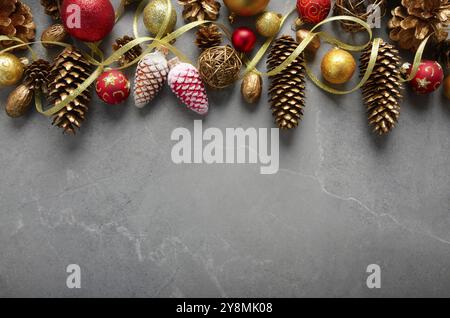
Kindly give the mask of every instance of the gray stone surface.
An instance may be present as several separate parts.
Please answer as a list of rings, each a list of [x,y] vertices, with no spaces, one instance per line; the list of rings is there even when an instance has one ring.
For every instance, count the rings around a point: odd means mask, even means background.
[[[0,296],[65,296],[213,297],[274,296],[278,297],[329,296],[450,296],[449,264],[450,260],[449,160],[450,108],[440,92],[430,96],[418,97],[408,92],[398,128],[387,138],[376,138],[367,127],[365,111],[359,93],[340,97],[325,94],[308,81],[308,103],[303,123],[296,131],[280,134],[280,172],[275,175],[260,175],[258,165],[174,165],[171,160],[171,132],[178,127],[192,128],[196,116],[184,110],[167,88],[155,103],[142,110],[136,109],[130,101],[127,105],[107,106],[96,100],[92,103],[89,119],[75,138],[64,136],[44,117],[34,112],[24,119],[10,120],[2,110],[0,120]],[[210,93],[212,109],[203,127],[274,127],[265,96],[257,107],[242,104],[238,86],[233,89]],[[66,288],[66,265],[79,264],[82,271],[82,289]],[[366,267],[375,263],[382,267],[382,289],[368,289]],[[40,33],[50,21],[36,1],[25,1],[33,7]],[[117,37],[131,32],[131,9],[113,32]],[[192,34],[179,39],[176,45],[193,58],[198,54],[191,44]],[[285,13],[293,1],[272,1],[271,8]],[[0,100],[3,108],[9,89],[1,89]],[[376,32],[387,38],[384,28]]]

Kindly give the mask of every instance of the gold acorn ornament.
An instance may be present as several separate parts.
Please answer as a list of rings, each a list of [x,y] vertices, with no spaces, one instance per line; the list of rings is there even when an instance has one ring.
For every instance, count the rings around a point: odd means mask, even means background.
[[[41,36],[41,41],[44,42],[64,42],[64,41],[68,36],[68,34],[65,27],[61,24],[57,23],[52,25],[46,29],[44,31]],[[42,45],[46,48],[54,47],[56,45],[53,45],[49,43],[42,43]]]
[[[20,59],[14,55],[10,53],[2,53],[0,56],[0,87],[14,85],[18,83],[22,78],[24,71],[24,67]]]
[[[17,118],[22,116],[26,114],[30,107],[32,101],[33,95],[32,90],[25,85],[21,84],[13,91],[12,91],[8,97],[5,109],[8,116],[13,118]]]
[[[262,76],[255,72],[249,72],[244,76],[241,87],[241,93],[245,101],[250,104],[254,104],[255,103],[260,99],[262,91]]]
[[[271,12],[265,12],[259,16],[256,22],[256,29],[259,34],[265,37],[272,37],[276,35],[279,31],[281,26],[282,19],[282,15],[277,13]]]
[[[310,43],[306,46],[305,50],[310,53],[310,54],[315,55],[320,48],[321,46],[321,41],[319,36],[315,36]],[[305,29],[299,29],[296,33],[296,39],[298,43],[300,43],[309,35],[310,31]]]
[[[166,15],[169,10],[166,0],[151,0],[145,8],[143,12],[143,21],[145,26],[152,36],[156,36],[161,28],[164,22]],[[168,25],[166,29],[163,33],[165,35],[173,31],[175,27],[177,19],[177,15],[175,10],[172,5],[172,9],[170,13],[170,20]]]
[[[346,51],[339,48],[335,48],[331,50],[323,57],[321,65],[321,71],[324,79],[330,83],[335,84],[343,84],[349,81],[353,75],[356,69],[356,63],[354,58],[351,54]]]

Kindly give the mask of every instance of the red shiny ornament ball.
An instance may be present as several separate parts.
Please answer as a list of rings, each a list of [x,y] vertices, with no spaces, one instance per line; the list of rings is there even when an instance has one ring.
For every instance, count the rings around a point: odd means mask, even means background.
[[[240,52],[247,53],[251,52],[256,44],[257,38],[254,32],[250,28],[246,27],[238,27],[233,33],[232,38],[232,42],[235,49]]]
[[[438,62],[429,60],[423,60],[420,64],[418,71],[414,78],[410,81],[410,85],[415,92],[419,94],[428,94],[433,92],[438,89],[441,85],[443,81],[444,77],[444,73],[442,67]],[[412,66],[410,66],[408,70],[408,75],[411,72]]]
[[[96,83],[96,91],[100,99],[104,101],[105,103],[113,105],[121,103],[129,97],[130,93],[130,82],[126,76],[120,71],[116,70],[109,70],[100,75]]]
[[[300,17],[303,21],[314,24],[320,23],[322,21],[327,18],[331,9],[331,0],[297,0],[297,9]]]
[[[68,33],[77,39],[88,42],[95,42],[103,39],[110,33],[114,26],[115,22],[115,15],[114,8],[109,0],[64,0],[61,6],[61,18]]]

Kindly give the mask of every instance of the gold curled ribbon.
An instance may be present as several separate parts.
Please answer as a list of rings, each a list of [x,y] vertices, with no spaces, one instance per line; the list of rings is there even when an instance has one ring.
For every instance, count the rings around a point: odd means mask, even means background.
[[[32,49],[30,45],[34,43],[38,43],[40,42],[36,42],[26,43],[22,40],[16,37],[10,37],[2,35],[0,37],[0,42],[3,41],[11,41],[20,43],[20,44],[9,47],[1,51],[0,50],[0,54],[2,54],[13,50],[17,48],[21,48],[25,46],[30,52],[33,60],[36,60],[38,57],[34,50]]]

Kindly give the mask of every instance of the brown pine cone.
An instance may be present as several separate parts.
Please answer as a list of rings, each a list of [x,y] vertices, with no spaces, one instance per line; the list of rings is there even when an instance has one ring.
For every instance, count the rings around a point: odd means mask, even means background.
[[[447,29],[450,23],[450,4],[449,0],[402,0],[401,6],[398,6],[391,11],[393,17],[389,21],[388,26],[391,30],[390,37],[393,41],[398,41],[400,48],[416,51],[422,41],[431,34],[433,40],[437,43],[444,41],[448,35]]]
[[[217,46],[220,46],[222,42],[222,35],[218,27],[214,24],[204,26],[200,27],[196,34],[196,38],[195,43],[201,50],[205,50],[205,49]]]
[[[36,27],[30,7],[18,0],[2,0],[0,3],[0,35],[5,35],[9,37],[16,37],[27,43],[34,40]],[[17,42],[9,41],[0,41],[0,49],[8,47],[17,44]],[[25,50],[25,47],[21,48]]]
[[[90,76],[91,68],[90,64],[84,58],[80,52],[72,46],[64,50],[56,59],[50,71],[48,89],[48,100],[56,106],[63,101],[69,96]],[[53,125],[57,126],[63,129],[66,134],[75,134],[77,128],[80,128],[81,124],[85,119],[91,97],[89,89],[86,89],[71,102],[53,116]]]
[[[24,72],[24,85],[28,87],[29,89],[34,91],[37,90],[46,90],[49,75],[51,66],[49,62],[42,59],[40,59],[35,61],[26,68]]]
[[[282,129],[287,129],[296,128],[301,120],[303,115],[303,111],[305,104],[305,68],[303,64],[304,60],[303,55],[300,55],[285,69],[278,74],[271,77],[271,84],[269,88],[270,99],[272,112],[278,127]],[[269,53],[267,62],[268,70],[270,71],[276,68],[292,54],[299,44],[291,36],[283,36],[275,41]]]
[[[60,16],[58,1],[60,0],[41,0],[40,2],[43,7],[44,7],[45,11],[46,14],[50,16],[55,20],[57,20],[61,17]]]
[[[184,7],[183,12],[183,17],[186,21],[191,22],[197,21],[210,20],[214,21],[218,19],[219,14],[221,6],[221,4],[214,0],[178,0],[178,3]]]
[[[400,114],[400,104],[402,96],[401,92],[403,88],[401,80],[402,78],[399,52],[395,47],[382,41],[379,48],[379,52],[374,69],[368,80],[362,88],[363,97],[367,108],[369,124],[373,127],[374,132],[380,135],[387,134],[394,128],[398,121]],[[365,73],[369,63],[372,47],[368,46],[363,52],[360,59],[360,66],[361,78]]]
[[[122,56],[120,58],[118,61],[121,66],[123,66],[133,61],[139,57],[143,52],[141,45],[137,45],[132,48],[132,49],[128,51]],[[125,36],[121,38],[118,38],[112,46],[113,50],[116,51],[118,50],[130,42],[134,40],[134,37],[126,36]]]

